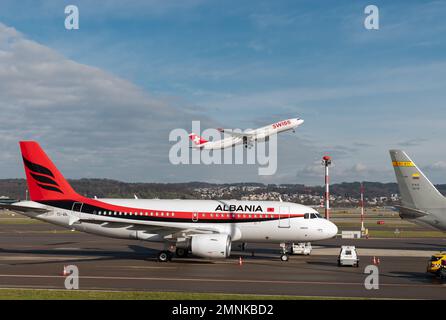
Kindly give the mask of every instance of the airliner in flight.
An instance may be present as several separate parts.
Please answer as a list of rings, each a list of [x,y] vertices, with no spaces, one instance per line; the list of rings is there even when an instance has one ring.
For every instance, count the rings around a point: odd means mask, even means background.
[[[430,181],[404,151],[398,150],[391,150],[390,153],[397,180],[399,187],[401,198],[401,206],[396,206],[400,213],[401,219],[407,219],[422,226],[432,228],[446,232],[446,199]]]
[[[92,234],[116,238],[142,240],[164,243],[164,249],[158,253],[158,260],[163,262],[171,260],[173,248],[178,257],[183,257],[191,253],[196,256],[207,258],[226,258],[230,255],[232,242],[253,242],[286,243],[315,241],[334,237],[338,230],[335,224],[323,218],[312,208],[293,203],[275,201],[175,200],[111,199],[93,199],[77,194],[36,141],[24,141],[20,145],[31,201],[22,201],[12,204],[5,204],[0,206],[27,216],[64,227]],[[286,247],[280,256],[282,261],[289,260]]]
[[[241,133],[223,129],[217,129],[221,132],[230,135],[230,137],[215,141],[209,141],[194,133],[189,134],[189,137],[193,144],[193,148],[212,150],[229,148],[243,143],[246,149],[247,148],[251,147],[255,141],[267,141],[271,135],[291,130],[294,132],[296,128],[303,124],[305,120],[298,118],[293,118],[274,123],[257,129],[247,130]]]

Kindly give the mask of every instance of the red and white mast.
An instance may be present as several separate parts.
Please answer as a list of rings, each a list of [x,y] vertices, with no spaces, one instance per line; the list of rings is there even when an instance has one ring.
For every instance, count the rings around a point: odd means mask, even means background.
[[[330,156],[326,155],[327,156],[324,156],[322,160],[322,164],[325,168],[325,217],[328,221],[330,217],[330,192],[329,185],[330,187],[329,168],[330,164],[331,166],[332,161]]]
[[[363,183],[361,183],[361,187],[360,191],[361,195],[361,234],[363,235],[365,234],[364,219],[365,208],[364,195],[364,187]]]

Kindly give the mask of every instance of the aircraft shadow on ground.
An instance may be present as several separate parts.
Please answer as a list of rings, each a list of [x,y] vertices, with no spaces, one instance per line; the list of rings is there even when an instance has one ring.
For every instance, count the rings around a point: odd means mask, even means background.
[[[411,281],[426,284],[442,284],[441,280],[432,275],[430,275],[424,272],[390,272],[385,275],[384,276],[388,278],[402,278],[407,279]]]
[[[61,260],[57,260],[33,262],[28,262],[10,263],[10,265],[35,265],[61,263],[85,262],[96,261],[125,260],[156,261],[159,250],[157,250],[141,246],[129,245],[128,247],[132,251],[117,251],[105,250],[98,248],[72,249],[64,249],[60,250],[56,249],[8,249],[0,248],[0,253],[11,254],[47,255],[50,260],[52,256],[80,256],[85,258]],[[173,261],[183,263],[193,263],[210,264],[214,263],[213,261],[190,258],[177,258]]]

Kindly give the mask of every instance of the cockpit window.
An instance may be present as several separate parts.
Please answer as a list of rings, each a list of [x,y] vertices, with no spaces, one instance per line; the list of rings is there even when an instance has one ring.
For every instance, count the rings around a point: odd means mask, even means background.
[[[305,213],[304,215],[304,219],[309,219],[310,218],[310,214],[309,213]]]

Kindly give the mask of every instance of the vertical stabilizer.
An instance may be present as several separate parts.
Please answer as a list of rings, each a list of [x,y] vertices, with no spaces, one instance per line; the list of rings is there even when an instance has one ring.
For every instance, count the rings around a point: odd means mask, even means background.
[[[446,199],[435,187],[404,151],[398,150],[391,150],[390,153],[398,184],[402,201],[402,205],[407,208],[422,210],[442,208],[446,208]]]
[[[31,141],[21,141],[20,145],[30,196],[32,201],[36,201],[61,200],[70,199],[74,200],[80,198],[80,197],[73,189],[46,154],[37,142]]]

